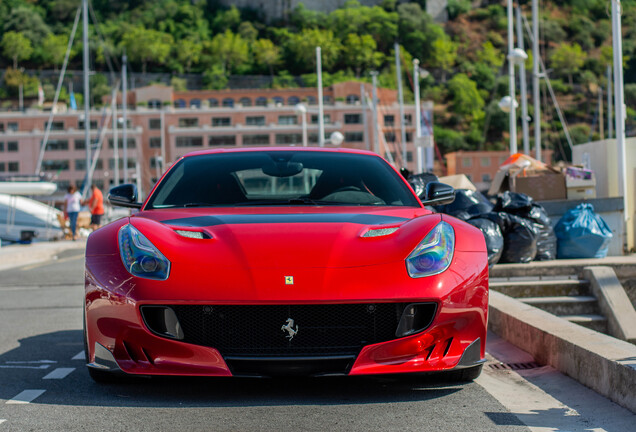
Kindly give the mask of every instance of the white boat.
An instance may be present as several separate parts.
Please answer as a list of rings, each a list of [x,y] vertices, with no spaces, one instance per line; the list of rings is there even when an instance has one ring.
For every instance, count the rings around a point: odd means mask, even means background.
[[[12,242],[21,241],[29,241],[33,239],[40,241],[58,240],[63,238],[63,231],[59,221],[63,213],[53,207],[32,199],[14,195],[0,194],[0,240]]]
[[[0,177],[0,194],[31,196],[35,196],[50,195],[57,190],[57,186],[55,183],[48,181],[42,176],[29,176],[19,175],[21,176]]]

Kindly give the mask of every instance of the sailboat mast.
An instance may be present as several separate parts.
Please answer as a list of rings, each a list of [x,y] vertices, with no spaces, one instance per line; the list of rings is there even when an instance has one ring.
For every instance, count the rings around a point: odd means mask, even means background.
[[[91,154],[90,127],[90,105],[89,82],[89,56],[88,33],[88,0],[82,0],[83,14],[83,70],[84,92],[84,130],[86,154],[86,181],[83,190],[84,195],[90,186],[91,180],[90,176]]]

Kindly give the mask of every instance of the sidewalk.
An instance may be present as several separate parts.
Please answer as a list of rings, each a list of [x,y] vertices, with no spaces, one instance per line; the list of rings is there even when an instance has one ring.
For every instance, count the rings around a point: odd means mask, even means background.
[[[58,254],[64,251],[74,249],[84,249],[86,245],[86,239],[82,239],[77,241],[35,242],[28,244],[1,245],[0,249],[0,271],[12,268],[49,260]]]

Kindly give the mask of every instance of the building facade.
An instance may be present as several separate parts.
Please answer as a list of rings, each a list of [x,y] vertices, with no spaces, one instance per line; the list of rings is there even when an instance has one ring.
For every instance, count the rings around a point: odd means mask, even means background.
[[[178,92],[167,86],[149,86],[128,93],[127,154],[127,169],[123,168],[124,148],[122,134],[121,93],[118,97],[118,131],[113,130],[109,110],[92,111],[88,124],[94,153],[98,151],[93,180],[100,188],[107,189],[116,183],[116,160],[119,160],[119,183],[137,181],[146,195],[164,170],[180,157],[191,151],[209,148],[252,146],[303,146],[303,115],[297,109],[298,104],[305,104],[308,145],[318,146],[318,109],[316,88],[197,91]],[[397,90],[378,89],[377,143],[374,139],[373,116],[369,103],[372,86],[355,82],[346,82],[327,87],[323,91],[325,134],[327,140],[335,130],[344,135],[342,147],[373,150],[393,161],[396,167],[406,166],[411,170],[415,169],[415,149],[413,144],[415,111],[413,105],[405,105],[406,162],[402,157],[402,145]],[[58,111],[51,122],[51,129],[40,171],[52,175],[61,192],[71,184],[82,185],[86,175],[85,121],[83,111]],[[0,113],[0,175],[34,174],[50,113],[30,110],[23,113],[10,112]],[[115,147],[115,132],[119,143]],[[101,146],[95,146],[101,139]]]

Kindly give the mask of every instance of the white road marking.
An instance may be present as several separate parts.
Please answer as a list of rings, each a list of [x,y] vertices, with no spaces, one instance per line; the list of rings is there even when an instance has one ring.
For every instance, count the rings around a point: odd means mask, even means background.
[[[81,351],[73,357],[72,358],[71,360],[85,360],[85,354],[83,349],[82,351]]]
[[[0,365],[0,368],[7,369],[47,369],[51,366],[50,365],[30,366],[12,365]]]
[[[6,419],[0,419],[0,424],[4,423],[5,421],[6,423]]]
[[[35,399],[43,394],[46,390],[33,389],[31,390],[25,390],[20,393],[10,400],[7,401],[6,404],[27,404],[31,402]]]
[[[75,370],[75,368],[57,368],[42,378],[45,379],[62,379],[69,375],[69,374]]]
[[[36,361],[6,361],[5,364],[50,364],[57,363],[57,361],[49,360],[38,360]]]

